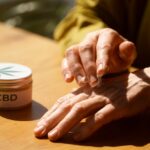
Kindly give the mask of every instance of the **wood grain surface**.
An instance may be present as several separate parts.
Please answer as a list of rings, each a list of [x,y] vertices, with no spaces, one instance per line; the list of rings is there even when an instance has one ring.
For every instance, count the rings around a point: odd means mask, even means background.
[[[62,57],[61,52],[57,45],[54,41],[45,38],[19,29],[9,27],[3,24],[0,24],[0,62],[13,62],[23,64],[29,66],[33,71],[33,100],[32,105],[19,110],[11,111],[0,111],[0,150],[95,150],[99,149],[104,150],[150,150],[150,114],[142,114],[128,119],[124,119],[110,123],[102,128],[95,134],[90,138],[83,142],[77,143],[73,141],[70,134],[67,135],[59,141],[54,143],[49,141],[47,138],[40,139],[34,138],[33,130],[38,120],[52,105],[58,98],[71,90],[76,87],[76,83],[70,84],[66,84],[63,80],[60,70],[60,62]]]

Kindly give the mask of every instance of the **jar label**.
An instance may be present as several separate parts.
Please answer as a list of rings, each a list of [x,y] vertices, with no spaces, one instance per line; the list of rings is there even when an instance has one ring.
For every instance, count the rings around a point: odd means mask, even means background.
[[[0,101],[2,101],[6,102],[4,101],[8,102],[8,101],[12,102],[17,100],[17,95],[15,94],[0,94]]]

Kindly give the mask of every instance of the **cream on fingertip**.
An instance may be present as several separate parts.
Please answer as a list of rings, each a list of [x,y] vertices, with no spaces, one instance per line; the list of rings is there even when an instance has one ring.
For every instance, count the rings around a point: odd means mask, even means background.
[[[87,82],[87,81],[86,77],[85,77],[81,75],[77,75],[77,80],[79,84],[86,84]]]
[[[90,86],[92,87],[96,87],[98,83],[98,80],[95,76],[91,75],[90,78]]]
[[[97,69],[97,71],[98,77],[102,77],[104,74],[104,67],[102,63],[100,64],[99,65]]]

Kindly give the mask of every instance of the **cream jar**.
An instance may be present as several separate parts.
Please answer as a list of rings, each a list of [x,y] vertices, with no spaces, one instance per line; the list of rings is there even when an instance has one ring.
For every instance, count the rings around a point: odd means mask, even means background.
[[[32,70],[28,67],[23,65],[12,63],[0,63],[0,109],[15,109],[23,107],[31,103],[32,101]]]

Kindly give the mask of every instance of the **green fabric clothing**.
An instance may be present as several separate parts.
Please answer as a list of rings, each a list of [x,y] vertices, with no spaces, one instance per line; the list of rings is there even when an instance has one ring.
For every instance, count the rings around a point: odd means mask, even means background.
[[[112,28],[118,31],[122,35],[136,44],[138,56],[135,62],[135,67],[143,67],[150,66],[150,29],[149,31],[150,25],[150,21],[149,17],[150,13],[150,0],[77,0],[75,6],[65,18],[60,23],[57,27],[54,34],[54,38],[59,42],[63,51],[68,47],[73,44],[80,42],[88,32],[108,27]]]

